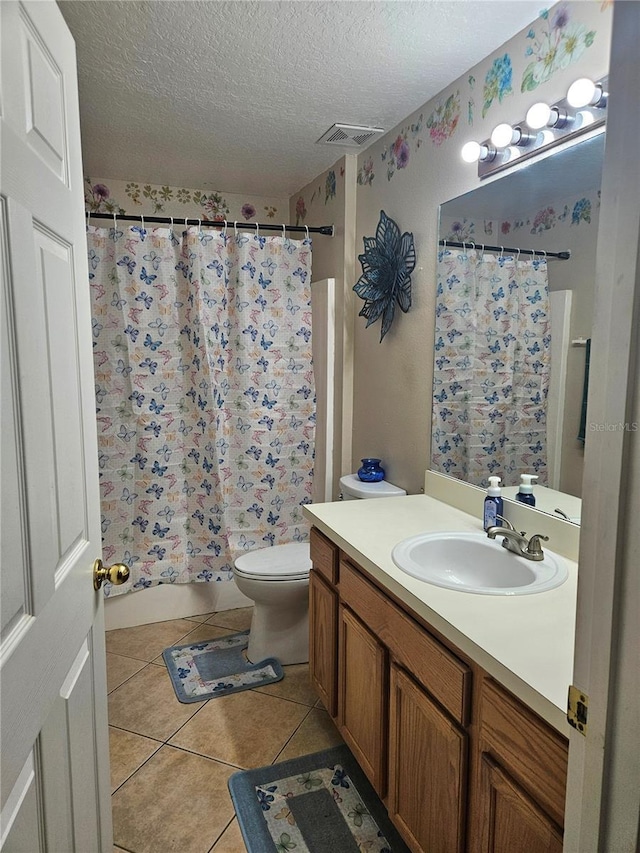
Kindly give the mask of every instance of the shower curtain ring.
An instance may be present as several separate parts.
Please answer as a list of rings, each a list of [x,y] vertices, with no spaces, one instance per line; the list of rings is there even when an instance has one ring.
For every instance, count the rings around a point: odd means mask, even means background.
[[[234,220],[234,233],[237,238],[237,220]]]
[[[500,253],[499,257],[502,258],[504,254],[504,248],[502,245],[500,248]]]
[[[308,241],[309,241],[309,228],[306,224],[305,227],[305,235],[306,233],[305,240]]]
[[[227,233],[226,235],[227,230],[227,226],[228,224],[226,219],[223,220],[224,223],[224,227],[222,233],[226,239]]]
[[[256,234],[256,238],[258,238],[260,237],[259,228],[259,223],[256,222],[255,224]]]
[[[521,249],[519,248],[518,247],[517,252],[515,262],[518,263],[521,252]]]
[[[282,226],[283,240],[287,239],[286,238],[286,232],[285,225],[283,222]]]
[[[144,222],[144,217],[141,213],[140,219],[141,217],[141,228],[143,231],[145,227]]]

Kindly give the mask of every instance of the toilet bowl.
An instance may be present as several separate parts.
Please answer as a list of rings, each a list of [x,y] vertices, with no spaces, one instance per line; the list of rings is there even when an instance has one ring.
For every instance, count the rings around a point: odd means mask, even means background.
[[[235,560],[233,572],[237,588],[254,602],[247,657],[253,663],[268,657],[276,657],[282,665],[308,662],[309,647],[308,604],[309,572],[311,567],[309,542],[284,544],[261,549],[244,554]]]
[[[311,565],[309,542],[286,544],[263,548],[243,554],[234,561],[233,574],[238,589],[254,602],[247,654],[249,661],[254,663],[269,657],[275,657],[284,665],[307,662],[309,658],[309,627],[308,610],[309,574]],[[405,495],[405,491],[385,481],[373,484],[360,482],[356,475],[348,475],[340,480],[341,494],[344,499],[361,499]]]

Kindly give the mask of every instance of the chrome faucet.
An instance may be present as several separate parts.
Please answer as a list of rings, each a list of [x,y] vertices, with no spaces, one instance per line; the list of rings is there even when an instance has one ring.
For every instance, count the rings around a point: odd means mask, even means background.
[[[512,552],[527,559],[535,561],[540,561],[544,559],[544,553],[540,544],[540,540],[548,541],[549,537],[541,534],[535,534],[528,539],[524,531],[519,533],[509,521],[502,516],[497,516],[505,526],[496,526],[490,527],[487,531],[487,536],[494,540],[498,535],[503,536],[502,546]]]

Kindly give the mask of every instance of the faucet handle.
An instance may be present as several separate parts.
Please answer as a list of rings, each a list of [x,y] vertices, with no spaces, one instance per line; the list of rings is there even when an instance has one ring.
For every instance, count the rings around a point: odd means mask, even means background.
[[[515,528],[511,522],[503,516],[498,514],[496,518],[502,522],[504,526],[514,532],[517,532]]]
[[[539,540],[549,541],[549,537],[541,534],[535,534],[530,537],[526,550],[526,553],[534,559],[542,560],[544,558],[544,554]]]

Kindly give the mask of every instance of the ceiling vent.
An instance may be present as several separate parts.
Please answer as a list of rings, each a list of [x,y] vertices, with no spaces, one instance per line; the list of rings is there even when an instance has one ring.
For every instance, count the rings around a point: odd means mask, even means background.
[[[366,126],[358,126],[343,124],[333,124],[317,141],[317,143],[323,144],[362,148],[366,146],[372,139],[383,133],[385,129]]]

